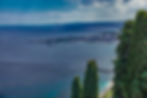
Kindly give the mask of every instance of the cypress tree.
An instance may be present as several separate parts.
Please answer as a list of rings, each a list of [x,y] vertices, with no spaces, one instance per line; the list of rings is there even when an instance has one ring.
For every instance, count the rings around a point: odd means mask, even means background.
[[[93,60],[92,60],[88,62],[88,64],[86,72],[84,79],[84,85],[83,98],[98,98],[98,71],[96,62]]]
[[[124,28],[124,31],[122,35],[124,35],[129,31],[131,35],[130,36],[124,36],[124,38],[121,38],[121,41],[118,50],[118,61],[117,59],[115,70],[116,74],[115,81],[114,94],[114,98],[146,98],[147,94],[147,54],[147,11],[142,10],[138,12],[136,19],[130,29],[126,30],[128,29]],[[129,44],[124,43],[124,40],[128,39],[129,39]],[[124,45],[124,48],[122,48],[123,46]],[[123,52],[124,51],[126,52]]]
[[[146,82],[147,78],[147,11],[142,10],[140,11],[139,11],[137,15],[136,20],[134,27],[134,31],[131,44],[130,59],[129,57],[130,61],[130,64],[129,62],[130,66],[128,68],[130,69],[129,74],[130,80],[129,85],[130,85],[128,89],[130,90],[128,96],[131,98],[145,98],[147,95],[147,80]]]
[[[129,21],[126,22],[123,28],[123,32],[119,37],[120,41],[119,45],[117,49],[117,59],[115,65],[115,74],[116,72],[114,82],[115,82],[114,91],[114,98],[127,98],[127,88],[126,86],[128,82],[128,78],[129,78],[127,74],[128,74],[128,67],[127,69],[128,63],[128,57],[130,48],[132,33],[134,22],[129,20]]]
[[[82,98],[82,90],[80,82],[80,78],[79,77],[75,77],[72,84],[72,93],[71,98]]]

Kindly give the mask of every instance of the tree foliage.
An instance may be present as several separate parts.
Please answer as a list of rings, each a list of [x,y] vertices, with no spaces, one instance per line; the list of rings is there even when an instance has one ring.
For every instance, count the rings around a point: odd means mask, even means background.
[[[134,22],[129,21],[127,22],[126,23],[123,29],[123,32],[120,38],[120,42],[117,53],[118,54],[118,58],[115,64],[116,65],[115,68],[116,75],[115,77],[114,98],[145,98],[147,95],[147,11],[142,10],[140,11],[139,11]]]
[[[114,94],[114,98],[124,98],[126,95],[127,87],[124,87],[127,85],[127,81],[129,77],[126,77],[129,75],[127,75],[129,71],[127,68],[128,62],[129,53],[131,41],[131,37],[133,32],[132,31],[134,23],[133,21],[127,21],[124,26],[122,35],[119,37],[120,41],[117,51],[118,58],[117,59],[115,65],[116,65],[115,67],[115,71],[116,75],[115,78],[114,82],[115,80]]]
[[[130,89],[131,87],[129,94],[130,92],[130,98],[145,98],[147,94],[147,89],[144,88],[147,88],[147,77],[143,77],[146,75],[147,71],[147,11],[142,10],[140,11],[139,11],[136,17],[136,19],[133,31],[134,32],[132,37],[131,48],[129,60],[130,59],[129,65],[130,63],[129,69],[130,69],[129,73],[130,79],[129,85],[130,83]]]
[[[82,90],[80,82],[80,78],[79,77],[75,77],[74,81],[73,79],[72,88],[72,94],[71,98],[82,98]]]
[[[84,81],[84,87],[83,98],[98,98],[98,70],[96,62],[93,60],[92,60],[88,62],[87,70],[86,71]]]

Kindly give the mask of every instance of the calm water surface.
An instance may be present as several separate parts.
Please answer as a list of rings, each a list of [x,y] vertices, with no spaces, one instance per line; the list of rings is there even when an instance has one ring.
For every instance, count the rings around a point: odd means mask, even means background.
[[[56,44],[49,45],[45,43],[39,43],[38,41],[44,38],[36,37],[24,37],[17,35],[8,35],[2,36],[1,34],[0,41],[0,94],[8,98],[69,98],[72,79],[77,75],[81,76],[81,81],[85,72],[86,64],[89,59],[95,59],[99,64],[100,72],[99,70],[100,78],[100,86],[101,92],[105,86],[112,78],[113,74],[112,69],[113,71],[113,61],[115,57],[115,50],[117,45],[117,41],[107,42],[68,42]]]

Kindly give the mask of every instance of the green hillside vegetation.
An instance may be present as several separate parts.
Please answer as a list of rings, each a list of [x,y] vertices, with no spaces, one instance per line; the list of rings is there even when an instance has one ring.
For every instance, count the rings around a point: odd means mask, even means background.
[[[113,90],[111,88],[108,92],[107,91],[103,97],[104,98],[113,98]]]
[[[145,98],[147,93],[147,59],[146,61],[147,55],[147,11],[142,10],[138,12],[138,13],[135,20],[126,22],[125,26],[124,27],[123,32],[120,38],[120,42],[117,53],[118,53],[118,58],[115,64],[116,65],[115,70],[116,73],[115,78],[114,97],[115,98]]]

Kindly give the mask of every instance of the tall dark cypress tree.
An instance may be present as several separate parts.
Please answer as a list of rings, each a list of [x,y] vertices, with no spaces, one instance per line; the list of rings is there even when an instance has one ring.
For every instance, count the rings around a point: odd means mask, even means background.
[[[83,94],[83,98],[98,98],[98,70],[96,62],[93,60],[92,60],[88,62],[87,70],[86,71],[84,81],[84,87]]]
[[[130,79],[129,83],[128,81],[129,85],[128,89],[130,90],[129,93],[129,98],[146,98],[147,94],[147,88],[146,90],[147,86],[147,11],[143,10],[139,11],[137,15],[136,20],[134,27],[134,31],[131,44],[130,59],[129,57],[130,61],[129,65],[131,66],[127,67],[130,69],[129,74]]]
[[[79,77],[75,77],[74,81],[73,79],[72,88],[72,93],[71,98],[82,98],[82,90],[80,82],[80,78]]]
[[[116,72],[114,92],[114,98],[146,98],[147,94],[147,11],[142,10],[140,11],[139,11],[133,25],[130,29],[129,32],[132,32],[130,37],[126,36],[123,36],[125,37],[121,39],[120,45],[118,49],[118,59],[116,63],[116,65],[115,72]],[[129,37],[129,44],[124,44],[123,43],[125,39],[128,39]],[[122,35],[125,35],[126,31],[125,32],[124,31]],[[125,46],[126,47],[122,48],[123,44]],[[125,29],[126,30],[128,31],[129,30]],[[132,27],[132,31],[131,29]],[[125,55],[125,59],[124,57]],[[123,52],[124,51],[126,52]]]
[[[128,82],[128,71],[129,71],[127,67],[128,67],[128,62],[129,62],[128,58],[130,49],[131,39],[133,31],[133,27],[134,23],[133,21],[127,21],[124,26],[123,28],[123,32],[120,36],[120,38],[119,36],[120,41],[117,51],[117,59],[115,65],[115,78],[114,83],[115,81],[114,92],[114,98],[128,98],[127,95],[127,88],[126,86]]]

